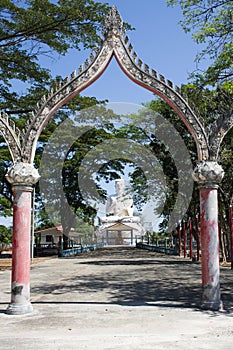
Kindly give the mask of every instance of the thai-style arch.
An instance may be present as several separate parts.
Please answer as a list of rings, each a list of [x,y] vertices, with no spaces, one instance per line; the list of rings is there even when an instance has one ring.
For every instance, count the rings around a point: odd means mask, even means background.
[[[83,65],[79,67],[78,72],[74,71],[70,76],[62,81],[39,101],[35,109],[23,130],[19,130],[5,113],[1,113],[0,124],[0,130],[8,145],[13,161],[13,166],[8,170],[6,177],[11,184],[14,197],[13,218],[13,250],[12,273],[12,299],[6,313],[13,314],[22,314],[31,312],[30,293],[30,226],[31,196],[32,186],[39,180],[39,175],[33,164],[37,142],[41,133],[50,119],[58,109],[98,79],[103,73],[114,56],[123,71],[132,81],[162,98],[179,116],[184,123],[196,142],[199,163],[192,176],[200,184],[201,230],[202,252],[202,285],[203,289],[202,304],[203,308],[218,310],[221,306],[221,301],[219,279],[217,188],[223,176],[223,171],[217,160],[219,149],[223,138],[233,125],[233,115],[228,116],[220,123],[212,128],[212,135],[208,134],[205,128],[190,106],[178,87],[174,87],[172,82],[166,79],[138,58],[125,32],[122,19],[114,5],[105,19],[105,26],[101,43],[90,55]],[[23,217],[28,219],[22,221]]]

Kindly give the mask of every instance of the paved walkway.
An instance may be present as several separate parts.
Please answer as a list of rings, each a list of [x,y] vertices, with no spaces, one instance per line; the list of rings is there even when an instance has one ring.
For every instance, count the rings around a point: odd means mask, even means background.
[[[131,248],[115,248],[83,254],[76,258],[64,259],[51,259],[32,266],[31,277],[31,296],[34,312],[26,316],[9,316],[4,313],[10,299],[10,271],[0,271],[1,288],[0,293],[0,350],[7,350],[45,350],[63,350],[67,349],[108,350],[112,349],[121,350],[157,350],[164,349],[168,350],[231,349],[233,341],[233,298],[232,294],[233,286],[232,272],[228,267],[221,270],[222,292],[223,302],[228,311],[220,312],[210,312],[198,310],[201,292],[201,275],[200,264],[193,264],[189,261],[176,257],[163,256],[155,253]]]

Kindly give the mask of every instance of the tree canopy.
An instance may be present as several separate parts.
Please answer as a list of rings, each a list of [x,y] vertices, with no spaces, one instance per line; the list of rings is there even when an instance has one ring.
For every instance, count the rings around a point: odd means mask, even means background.
[[[49,69],[42,66],[40,59],[43,55],[52,60],[55,54],[61,55],[65,55],[69,49],[93,48],[99,41],[99,35],[103,24],[104,16],[108,10],[107,5],[91,0],[60,0],[56,1],[44,0],[2,0],[0,4],[0,109],[13,110],[24,109],[28,110],[35,105],[52,79]],[[23,97],[14,87],[18,81],[29,83]]]
[[[2,0],[0,5],[0,108],[10,114],[19,128],[23,129],[27,118],[48,87],[52,87],[53,81],[60,77],[53,77],[49,69],[43,66],[41,58],[45,56],[47,60],[52,60],[60,55],[64,55],[71,49],[78,50],[92,48],[98,44],[105,14],[109,11],[108,5],[92,0],[61,0],[55,1],[51,0]],[[5,178],[5,174],[11,163],[11,158],[5,142],[0,135],[0,156],[1,160],[0,173],[0,216],[10,216],[12,212],[12,202],[11,189]],[[65,110],[78,110],[97,103],[97,99],[76,96]],[[45,142],[58,125],[61,114],[58,112],[54,119],[42,134],[39,143]],[[41,151],[39,145],[37,153]]]
[[[0,225],[0,247],[4,247],[4,245],[6,245],[10,243],[11,243],[12,237],[12,233],[11,229],[10,229],[3,225]]]
[[[213,85],[224,82],[226,87],[229,89],[233,89],[232,79],[233,79],[233,0],[167,0],[168,5],[173,5],[178,4],[182,10],[184,18],[181,22],[183,29],[187,32],[192,32],[193,39],[198,43],[204,44],[204,48],[195,60],[200,61],[206,57],[210,58],[212,63],[204,73],[198,73],[198,80],[202,83]]]

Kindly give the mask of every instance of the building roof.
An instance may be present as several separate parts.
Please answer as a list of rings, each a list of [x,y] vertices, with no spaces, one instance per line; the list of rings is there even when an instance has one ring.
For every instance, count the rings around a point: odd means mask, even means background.
[[[62,234],[63,232],[62,225],[57,225],[59,226],[56,226],[48,228],[37,230],[36,229],[35,233],[46,233],[51,234],[53,232],[54,234],[54,232]]]
[[[105,228],[109,231],[130,231],[136,228],[132,225],[127,225],[120,222],[118,222],[114,224]]]

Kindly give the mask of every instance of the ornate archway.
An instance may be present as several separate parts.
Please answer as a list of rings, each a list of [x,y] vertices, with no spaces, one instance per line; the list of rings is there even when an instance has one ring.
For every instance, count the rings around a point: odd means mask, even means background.
[[[32,308],[30,302],[30,229],[31,193],[33,185],[38,181],[39,175],[33,164],[37,141],[46,124],[57,110],[95,81],[102,75],[114,56],[123,71],[132,81],[159,96],[170,105],[183,121],[192,135],[196,143],[199,163],[194,172],[193,178],[200,183],[201,211],[202,263],[202,279],[203,293],[202,304],[204,308],[218,310],[221,306],[219,277],[217,188],[223,176],[223,171],[216,161],[220,145],[225,135],[233,124],[233,115],[229,116],[215,127],[211,135],[208,134],[204,126],[191,108],[178,87],[174,87],[172,83],[140,60],[137,56],[125,33],[122,20],[116,8],[112,7],[105,21],[105,28],[102,42],[78,70],[78,75],[75,71],[69,77],[58,83],[55,89],[51,89],[48,95],[43,97],[36,107],[23,131],[18,130],[5,113],[1,113],[0,129],[8,145],[14,163],[5,176],[11,184],[14,197],[13,218],[13,248],[12,271],[12,295],[11,302],[7,310],[8,314],[22,314],[30,312]]]

